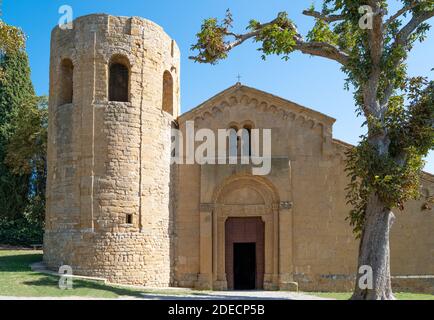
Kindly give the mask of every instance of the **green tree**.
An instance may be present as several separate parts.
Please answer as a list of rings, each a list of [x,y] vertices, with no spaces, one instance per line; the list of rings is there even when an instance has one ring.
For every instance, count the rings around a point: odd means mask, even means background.
[[[15,244],[39,243],[42,241],[45,200],[45,182],[46,126],[46,98],[36,99],[30,77],[30,69],[27,55],[24,50],[25,44],[25,37],[21,30],[0,21],[0,242]]]
[[[25,38],[23,33],[20,29],[13,26],[7,25],[4,21],[0,20],[0,51],[4,53],[10,53],[24,48],[25,44]]]
[[[30,188],[28,196],[28,207],[25,212],[31,220],[42,224],[44,220],[45,204],[46,170],[47,137],[48,119],[48,98],[45,96],[26,101],[17,108],[10,122],[10,125],[12,133],[6,148],[6,153],[5,162],[15,175],[30,175]]]
[[[416,41],[423,41],[430,26],[427,22],[434,14],[434,0],[399,0],[403,4],[398,11],[388,14],[388,0],[324,0],[321,10],[317,11],[312,7],[302,13],[315,19],[315,25],[304,38],[285,12],[279,13],[275,19],[266,23],[251,20],[245,33],[232,32],[233,19],[229,10],[221,23],[215,18],[205,20],[197,37],[197,43],[191,47],[198,53],[190,58],[197,62],[214,64],[228,56],[229,51],[250,39],[258,43],[263,59],[272,54],[280,55],[286,60],[293,51],[337,61],[347,76],[347,87],[353,86],[357,112],[365,117],[368,133],[348,155],[347,170],[351,181],[348,187],[348,202],[354,206],[349,215],[349,220],[360,240],[358,266],[371,265],[373,272],[373,289],[363,289],[358,286],[359,273],[352,299],[394,299],[391,287],[389,235],[394,218],[393,208],[402,208],[407,200],[417,197],[419,192],[419,178],[423,165],[422,159],[434,145],[434,83],[423,78],[408,78],[406,71],[406,60]]]
[[[22,49],[24,49],[25,45],[25,38],[24,34],[21,29],[9,25],[0,19],[0,56],[7,54],[11,54]],[[3,76],[3,71],[0,66],[0,80]]]
[[[28,197],[30,190],[30,184],[31,174],[27,172],[14,172],[5,162],[7,155],[7,148],[14,134],[13,120],[23,107],[28,105],[34,98],[35,94],[30,78],[30,71],[27,54],[23,50],[19,50],[3,55],[0,63],[0,67],[3,71],[3,76],[0,80],[0,216],[14,219],[22,217],[28,205]]]

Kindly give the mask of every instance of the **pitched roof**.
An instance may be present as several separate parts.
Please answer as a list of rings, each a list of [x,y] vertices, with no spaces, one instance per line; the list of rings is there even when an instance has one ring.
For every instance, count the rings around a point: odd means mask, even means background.
[[[231,97],[237,94],[238,92],[246,94],[250,93],[256,96],[259,96],[270,103],[277,104],[281,107],[285,107],[294,112],[302,113],[331,125],[336,121],[336,119],[307,107],[301,105],[291,101],[266,92],[258,89],[243,85],[239,82],[234,85],[218,93],[209,99],[205,101],[196,107],[186,112],[179,116],[178,121],[186,121],[202,113],[207,109],[215,107],[214,103],[223,102],[225,97]],[[334,142],[348,148],[354,147],[353,145],[337,139],[333,139]],[[423,177],[428,180],[433,181],[434,179],[434,175],[427,172],[423,172]]]
[[[262,97],[263,99],[271,104],[277,104],[281,107],[285,107],[291,111],[298,113],[303,113],[331,125],[337,120],[324,114],[286,99],[277,96],[258,89],[243,85],[240,83],[236,83],[236,84],[218,93],[209,99],[205,101],[196,107],[184,113],[179,117],[179,121],[185,121],[204,111],[205,109],[214,107],[214,103],[220,102],[226,97],[230,97],[238,93],[249,94]]]

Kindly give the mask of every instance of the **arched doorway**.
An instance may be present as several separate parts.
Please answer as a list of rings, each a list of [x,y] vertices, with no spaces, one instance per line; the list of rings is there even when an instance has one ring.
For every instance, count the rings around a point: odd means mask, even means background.
[[[214,207],[212,228],[213,288],[217,290],[234,289],[238,287],[236,272],[236,268],[248,272],[250,279],[245,289],[274,289],[278,287],[279,263],[278,259],[279,227],[279,202],[277,190],[266,178],[249,175],[236,175],[229,178],[214,191]],[[247,260],[246,265],[238,265],[238,258],[243,263],[243,256]],[[244,289],[242,283],[240,289]]]
[[[225,228],[225,238],[226,242],[225,249],[225,256],[226,273],[228,289],[243,290],[263,289],[264,271],[264,234],[265,236],[264,223],[260,217],[246,217],[242,218],[227,218]]]

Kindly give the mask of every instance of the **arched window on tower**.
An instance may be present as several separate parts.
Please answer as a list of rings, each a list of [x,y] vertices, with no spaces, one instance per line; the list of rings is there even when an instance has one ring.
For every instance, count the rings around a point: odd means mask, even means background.
[[[129,102],[129,66],[128,59],[125,57],[116,55],[112,58],[109,67],[109,101],[124,102]]]
[[[163,75],[163,81],[162,110],[172,115],[173,115],[173,104],[174,100],[173,89],[173,79],[171,74],[169,71],[165,71]]]
[[[69,59],[62,59],[60,67],[60,80],[58,104],[59,106],[61,105],[68,104],[73,102],[73,69],[74,69],[72,61]]]

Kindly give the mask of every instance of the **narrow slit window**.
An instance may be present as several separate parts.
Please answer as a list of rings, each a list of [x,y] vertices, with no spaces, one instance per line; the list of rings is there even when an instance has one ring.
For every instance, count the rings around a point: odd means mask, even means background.
[[[165,71],[163,75],[163,87],[162,106],[162,110],[172,115],[173,115],[173,100],[174,96],[173,91],[173,79],[171,74],[169,71]]]
[[[238,129],[236,126],[232,126],[228,128],[229,132],[229,136],[228,153],[230,158],[236,158],[239,152],[240,137],[238,135]]]
[[[252,127],[248,125],[245,125],[243,129],[243,154],[249,157],[253,156],[252,155],[252,148],[251,133]]]
[[[69,59],[65,59],[61,61],[60,72],[60,81],[59,96],[59,100],[58,105],[69,104],[73,102],[73,71],[74,69],[72,61]]]
[[[133,224],[133,215],[131,214],[127,214],[126,217],[126,224]]]

